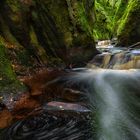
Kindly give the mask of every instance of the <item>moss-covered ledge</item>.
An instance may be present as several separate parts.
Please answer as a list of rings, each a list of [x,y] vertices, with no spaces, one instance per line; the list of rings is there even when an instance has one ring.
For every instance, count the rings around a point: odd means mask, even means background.
[[[13,70],[9,59],[8,58],[6,51],[6,49],[4,45],[0,44],[0,102],[4,102],[5,99],[4,98],[8,96],[9,97],[13,95],[14,94],[21,93],[26,90],[25,86],[16,79],[16,75]]]

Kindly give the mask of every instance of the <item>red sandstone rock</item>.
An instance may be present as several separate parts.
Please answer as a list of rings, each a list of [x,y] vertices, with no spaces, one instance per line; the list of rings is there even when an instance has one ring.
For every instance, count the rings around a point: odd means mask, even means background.
[[[4,128],[8,126],[12,123],[13,117],[11,113],[6,109],[4,109],[4,110],[0,112],[0,128]]]

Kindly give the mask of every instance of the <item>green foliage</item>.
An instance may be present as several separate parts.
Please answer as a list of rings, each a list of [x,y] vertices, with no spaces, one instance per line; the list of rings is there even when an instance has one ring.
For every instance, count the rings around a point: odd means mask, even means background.
[[[89,11],[86,7],[86,3],[82,2],[78,2],[77,11],[77,13],[78,17],[77,15],[78,23],[85,32],[90,36],[92,36],[93,25],[93,21],[94,16],[95,15],[91,15],[89,16],[93,17],[93,18],[88,18],[87,11],[93,13],[93,11]],[[90,8],[89,6],[88,8],[93,9],[94,8],[92,4]]]
[[[96,23],[95,23],[93,32],[95,39],[109,39],[113,37],[114,36],[116,36],[116,31],[119,24],[119,20],[122,16],[127,4],[127,2],[123,0],[95,0],[96,17]]]
[[[119,21],[119,25],[117,30],[118,42],[119,40],[118,44],[128,46],[133,44],[134,43],[138,42],[140,37],[140,23],[139,25],[140,21],[140,1],[138,0],[129,0],[128,4],[124,13],[122,17]]]
[[[130,14],[131,14],[133,10],[136,10],[136,8],[138,4],[137,5],[137,0],[129,0],[129,2],[123,15],[119,22],[120,23],[117,31],[117,35],[120,35],[122,31],[125,27],[125,25],[128,21],[128,18],[130,18]]]

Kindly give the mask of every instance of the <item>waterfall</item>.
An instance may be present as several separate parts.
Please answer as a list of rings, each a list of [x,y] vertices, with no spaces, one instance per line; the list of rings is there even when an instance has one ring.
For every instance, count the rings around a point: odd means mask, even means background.
[[[71,80],[76,82],[74,83],[77,84],[81,85],[81,89],[87,94],[93,112],[97,112],[93,115],[96,115],[96,119],[93,124],[97,126],[95,131],[96,131],[96,139],[99,140],[140,140],[140,122],[139,117],[140,119],[140,114],[138,114],[138,110],[140,107],[140,87],[140,70],[134,70],[136,69],[128,70],[116,70],[102,69],[92,70],[88,69],[90,70],[85,70],[85,72],[79,72],[71,78]]]

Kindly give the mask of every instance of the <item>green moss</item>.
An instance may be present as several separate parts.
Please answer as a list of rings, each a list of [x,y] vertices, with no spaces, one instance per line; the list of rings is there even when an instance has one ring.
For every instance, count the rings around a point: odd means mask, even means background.
[[[130,13],[131,15],[132,10],[134,10],[137,5],[136,1],[134,0],[130,0],[124,14],[121,19],[120,22],[120,24],[117,31],[117,35],[120,35],[122,31],[125,27],[125,25],[128,21],[128,18],[130,18]]]
[[[81,29],[80,30],[90,37],[94,35],[92,34],[93,28],[93,19],[89,17],[93,16],[92,15],[92,10],[87,13],[86,14],[85,3],[82,1],[77,1],[79,0],[73,1],[68,1],[70,0],[62,1],[59,0],[54,3],[55,2],[49,2],[51,1],[46,2],[46,7],[47,7],[49,12],[52,16],[55,21],[57,27],[59,31],[60,32],[62,33],[64,37],[64,41],[66,45],[66,46],[70,46],[72,44],[73,38],[77,37],[79,33],[79,32],[77,29],[77,27]],[[95,7],[93,7],[88,8],[91,9]],[[59,4],[59,8],[58,6]]]
[[[22,18],[21,11],[21,6],[20,1],[16,0],[6,0],[5,2],[9,8],[9,15],[8,15],[11,19],[13,22],[17,23],[21,22]]]
[[[33,46],[34,46],[37,52],[38,56],[40,56],[40,58],[41,58],[43,62],[47,61],[47,58],[46,53],[43,47],[41,46],[40,45],[37,38],[36,34],[33,27],[31,27],[30,32],[30,38],[31,40],[30,41],[32,45]]]
[[[64,1],[60,0],[54,1],[56,2],[52,1],[48,0],[50,1],[46,1],[44,4],[43,10],[47,12],[49,12],[50,16],[51,15],[55,22],[57,27],[60,32],[67,33],[71,27],[72,26],[70,22],[69,21],[69,12],[67,8],[67,4],[65,0]]]
[[[16,78],[16,76],[12,69],[10,62],[7,57],[5,48],[4,46],[0,44],[0,93],[6,92],[10,93],[11,92],[15,93],[24,89],[25,88]]]
[[[9,7],[10,5],[10,9],[11,8],[13,12],[18,12],[20,8],[20,5],[18,0],[6,0],[6,1],[8,5]]]
[[[62,59],[54,57],[49,56],[48,59],[49,60],[47,64],[49,67],[58,67],[56,68],[60,67],[58,68],[65,67],[65,65]]]
[[[40,62],[40,59],[44,61],[52,61],[48,58],[58,58],[58,57],[66,62],[68,57],[67,49],[74,47],[79,47],[88,46],[88,44],[92,44],[91,46],[94,47],[93,30],[93,21],[94,13],[93,15],[94,3],[92,0],[55,0],[33,0],[29,5],[17,0],[3,0],[3,4],[0,5],[0,16],[3,20],[3,25],[2,29],[1,29],[3,33],[3,37],[13,43],[14,41],[19,43],[20,45],[24,47],[26,51],[31,53],[29,54]],[[27,63],[29,59],[27,56],[25,51],[19,51],[17,54],[18,60],[20,60],[22,64]],[[8,16],[4,16],[4,14],[7,15]],[[1,28],[1,24],[0,27]]]
[[[12,35],[9,29],[9,28],[1,16],[0,18],[0,22],[1,24],[0,29],[2,32],[3,37],[1,36],[0,38],[3,40],[2,38],[4,38],[8,41],[20,47],[21,47],[21,46],[14,36]],[[1,42],[1,44],[2,44],[2,43]]]
[[[70,31],[69,32],[65,32],[64,36],[64,40],[65,44],[67,44],[68,47],[72,46],[72,40],[73,42],[72,33]]]
[[[138,42],[140,37],[140,23],[139,25],[140,21],[140,1],[138,0],[129,0],[129,2],[123,16],[122,17],[119,22],[120,23],[118,27],[117,33],[119,42],[118,44],[126,46],[131,45],[134,43]]]
[[[85,32],[90,36],[92,36],[92,30],[90,26],[89,22],[87,18],[86,13],[84,6],[85,5],[81,2],[80,1],[77,5],[77,17],[78,23]]]
[[[10,63],[7,58],[6,56],[5,47],[2,45],[0,45],[0,65],[1,69],[0,70],[0,74],[3,80],[5,78],[9,80],[10,81],[16,80],[15,79],[15,75],[13,73],[12,69],[10,65]]]
[[[32,66],[32,64],[30,60],[31,60],[31,57],[28,51],[24,49],[22,49],[17,51],[16,52],[16,56],[17,60],[21,65],[26,66]]]

